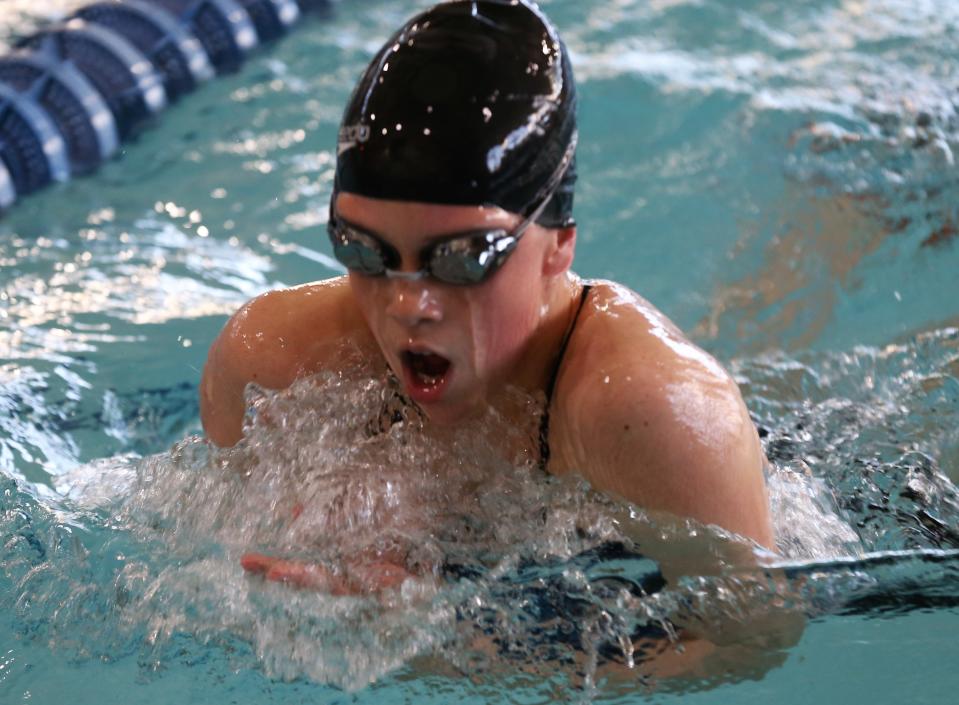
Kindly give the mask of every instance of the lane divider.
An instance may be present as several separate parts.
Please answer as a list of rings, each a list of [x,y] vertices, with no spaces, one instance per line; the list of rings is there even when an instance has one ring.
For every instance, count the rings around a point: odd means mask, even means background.
[[[54,181],[65,181],[69,176],[69,165],[65,143],[52,119],[39,105],[28,96],[19,93],[8,86],[0,84],[0,133],[4,142],[0,146],[0,156],[9,174],[15,195],[28,194]]]
[[[207,54],[199,40],[171,14],[147,0],[125,0],[125,2],[98,2],[78,10],[76,15],[86,21],[100,25],[120,35],[143,52],[163,76],[168,99],[172,102],[213,77],[215,73]]]
[[[75,175],[88,173],[116,152],[119,142],[115,119],[106,102],[82,72],[71,63],[59,61],[42,52],[20,51],[0,59],[0,83],[15,89],[41,106],[57,126],[67,146],[71,172]],[[9,141],[6,132],[0,127],[0,141]]]
[[[163,109],[217,75],[236,71],[259,45],[286,35],[304,13],[328,10],[333,0],[101,0],[80,8],[69,18],[22,40],[10,54],[0,57],[0,213],[23,196],[53,183],[91,172],[117,152],[120,143],[146,127]]]

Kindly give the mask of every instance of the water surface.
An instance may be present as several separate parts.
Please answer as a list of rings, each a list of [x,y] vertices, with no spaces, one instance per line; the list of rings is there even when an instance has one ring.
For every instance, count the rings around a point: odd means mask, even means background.
[[[711,552],[699,526],[669,525],[601,499],[574,483],[551,483],[485,440],[498,423],[460,439],[438,438],[411,418],[382,437],[365,438],[363,414],[381,402],[386,382],[371,370],[349,389],[331,380],[262,403],[300,425],[286,436],[253,424],[251,441],[233,454],[212,453],[200,440],[196,389],[207,348],[230,312],[260,291],[339,274],[323,234],[339,113],[353,82],[382,40],[424,1],[341,3],[331,18],[304,22],[290,38],[259,53],[236,75],[216,80],[174,107],[98,173],[26,199],[0,221],[0,605],[0,693],[12,701],[139,702],[267,702],[635,700],[720,702],[840,700],[943,702],[952,698],[959,538],[959,293],[955,202],[957,10],[952,3],[824,0],[795,3],[708,1],[614,2],[592,7],[566,0],[544,3],[573,53],[581,94],[578,273],[621,281],[650,299],[735,372],[772,462],[770,485],[780,549],[789,568],[777,580],[733,565],[695,572],[652,595],[635,594],[658,569],[647,557],[687,543]],[[761,650],[766,658],[752,677],[589,683],[594,661],[627,659],[621,636],[661,619],[680,602],[705,619],[796,608],[811,617],[799,645]],[[386,601],[337,599],[250,581],[236,561],[250,546],[282,548],[335,563],[351,552],[402,553],[423,572]],[[79,3],[5,4],[0,35],[9,41]],[[426,511],[379,532],[369,522],[409,496],[428,507],[465,506],[458,512]],[[310,493],[318,510],[290,522],[291,488]],[[327,512],[330,492],[350,511]],[[492,653],[476,648],[483,638],[499,643]]]

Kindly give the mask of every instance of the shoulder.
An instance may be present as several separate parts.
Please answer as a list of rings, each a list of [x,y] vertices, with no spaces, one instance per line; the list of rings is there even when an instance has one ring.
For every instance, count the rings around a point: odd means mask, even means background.
[[[240,436],[240,426],[244,409],[243,395],[246,385],[251,382],[273,389],[285,388],[298,378],[314,374],[335,364],[346,343],[352,343],[361,349],[371,344],[371,336],[354,302],[345,277],[265,293],[242,306],[227,322],[210,348],[201,383],[201,418],[208,435],[219,445],[233,444]]]
[[[211,349],[210,361],[249,370],[250,378],[270,387],[287,386],[296,376],[316,370],[308,370],[327,345],[365,334],[365,325],[350,293],[346,279],[342,277],[264,293],[245,304],[229,319]]]
[[[709,523],[768,542],[768,519],[762,470],[764,459],[758,438],[735,381],[714,358],[686,338],[670,320],[639,295],[616,283],[598,281],[590,292],[564,360],[553,409],[559,423],[557,443],[565,468],[582,473],[593,485],[651,509],[660,509]],[[735,518],[739,512],[753,511],[757,520]]]
[[[677,326],[643,297],[624,286],[613,282],[598,280],[591,283],[591,289],[578,318],[563,366],[561,381],[565,389],[582,401],[597,397],[607,398],[612,391],[623,390],[623,395],[644,387],[650,392],[679,376],[694,375],[697,382],[705,384],[730,384],[730,377],[714,358],[687,339]]]
[[[724,419],[742,423],[745,410],[738,387],[726,370],[710,355],[685,337],[678,327],[650,303],[624,286],[602,280],[593,286],[570,343],[557,389],[565,411],[588,415],[594,425],[609,429],[619,437],[624,429],[637,434],[651,433],[682,438],[685,443],[717,442],[734,430],[730,428],[706,436],[698,424],[706,417],[714,428]],[[611,422],[621,419],[623,423],[617,430]]]

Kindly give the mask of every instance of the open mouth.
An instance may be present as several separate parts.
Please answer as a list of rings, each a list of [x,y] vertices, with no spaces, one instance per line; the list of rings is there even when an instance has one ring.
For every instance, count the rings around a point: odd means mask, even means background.
[[[406,350],[401,353],[405,380],[409,394],[416,402],[428,402],[437,400],[447,385],[450,375],[452,364],[450,360],[438,354],[427,351],[418,351]]]

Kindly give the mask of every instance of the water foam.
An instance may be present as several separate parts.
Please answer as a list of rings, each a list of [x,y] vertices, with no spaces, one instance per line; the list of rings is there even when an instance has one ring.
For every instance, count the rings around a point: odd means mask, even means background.
[[[883,350],[866,349],[812,360],[761,358],[738,362],[735,369],[758,420],[771,463],[769,483],[780,557],[758,556],[749,545],[697,523],[655,516],[595,493],[585,483],[543,475],[532,458],[541,401],[515,394],[530,423],[517,425],[491,411],[466,429],[438,430],[398,396],[393,381],[364,369],[303,380],[282,393],[250,388],[244,440],[232,449],[219,450],[198,437],[187,438],[166,454],[99,461],[58,477],[59,498],[40,501],[7,479],[4,489],[2,590],[22,633],[84,659],[136,656],[148,671],[183,657],[185,641],[223,650],[234,668],[255,667],[278,679],[304,678],[353,690],[415,664],[479,678],[499,678],[501,673],[547,673],[590,694],[612,664],[632,670],[633,683],[656,658],[683,648],[682,630],[708,636],[716,645],[711,683],[744,653],[767,669],[783,660],[790,644],[782,625],[797,616],[910,609],[921,603],[950,604],[957,594],[956,489],[934,458],[951,458],[956,426],[940,405],[952,393],[955,333],[947,331]],[[305,589],[245,573],[239,560],[249,550],[321,566],[333,576],[352,577],[352,595]],[[400,566],[408,576],[398,587],[375,589],[383,565]],[[661,681],[666,688],[702,687],[698,678]],[[922,429],[922,443],[902,443],[912,430]]]

